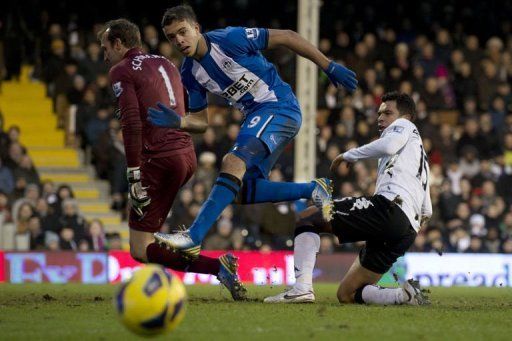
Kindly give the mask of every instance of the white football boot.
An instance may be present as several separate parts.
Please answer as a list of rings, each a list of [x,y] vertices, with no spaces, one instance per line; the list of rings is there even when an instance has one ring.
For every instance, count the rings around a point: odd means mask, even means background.
[[[301,292],[294,288],[293,288],[277,295],[264,298],[264,303],[315,303],[315,296],[313,291]]]

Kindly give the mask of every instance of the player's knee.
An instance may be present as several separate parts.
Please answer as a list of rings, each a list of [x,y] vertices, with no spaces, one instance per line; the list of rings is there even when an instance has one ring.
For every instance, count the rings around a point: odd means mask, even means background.
[[[240,179],[242,178],[245,173],[246,169],[246,165],[245,161],[232,153],[227,153],[223,158],[221,168],[221,172],[231,174],[235,176]]]
[[[319,234],[319,232],[317,228],[313,225],[309,223],[304,222],[301,226],[301,224],[297,224],[295,229],[294,232],[294,237],[296,237],[301,234],[307,232],[318,234]]]
[[[222,166],[239,166],[246,163],[245,162],[245,161],[236,155],[232,153],[229,153],[225,155],[222,160]]]
[[[237,139],[236,145],[225,157],[232,157],[241,160],[248,169],[261,163],[261,161],[269,155],[269,151],[265,144],[258,138],[254,136],[250,135],[240,135]]]
[[[324,224],[321,212],[315,207],[311,207],[299,213],[299,217],[296,223],[296,229],[306,226],[313,230],[309,232],[320,233]],[[295,234],[297,235],[297,231]]]
[[[133,259],[139,262],[143,263],[147,263],[147,257],[146,250],[136,246],[131,243],[130,244],[130,254]]]

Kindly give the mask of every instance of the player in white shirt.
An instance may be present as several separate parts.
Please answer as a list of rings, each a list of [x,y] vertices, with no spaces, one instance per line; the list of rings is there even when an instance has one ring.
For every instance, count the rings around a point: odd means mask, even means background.
[[[341,282],[336,295],[341,303],[392,304],[405,304],[420,305],[429,303],[428,298],[420,288],[418,282],[411,279],[405,282],[402,288],[383,288],[375,285],[398,258],[404,254],[413,243],[419,230],[428,220],[432,214],[428,180],[429,166],[418,129],[413,122],[416,110],[414,102],[410,96],[396,92],[384,94],[378,114],[378,126],[381,133],[380,138],[370,143],[341,154],[334,160],[331,166],[332,172],[342,166],[365,159],[379,159],[376,189],[374,196],[350,197],[334,200],[333,219],[329,222],[323,219],[321,212],[317,207],[310,207],[302,213],[295,232],[294,255],[296,283],[293,288],[282,294],[265,298],[265,303],[314,302],[315,298],[312,283],[312,275],[320,243],[319,233],[333,233],[339,238],[340,244],[366,240],[366,244]]]

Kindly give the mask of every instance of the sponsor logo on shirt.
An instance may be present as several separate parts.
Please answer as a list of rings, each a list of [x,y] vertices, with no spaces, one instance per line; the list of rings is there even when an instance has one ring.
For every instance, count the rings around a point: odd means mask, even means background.
[[[121,81],[117,82],[112,85],[113,91],[116,97],[119,97],[121,94],[123,90],[122,86],[121,85]]]
[[[255,85],[256,79],[249,78],[248,74],[244,74],[236,81],[229,86],[223,91],[222,96],[226,98],[234,101],[238,101],[243,95]]]
[[[247,28],[245,29],[247,38],[248,39],[254,40],[258,38],[259,32],[257,28]]]

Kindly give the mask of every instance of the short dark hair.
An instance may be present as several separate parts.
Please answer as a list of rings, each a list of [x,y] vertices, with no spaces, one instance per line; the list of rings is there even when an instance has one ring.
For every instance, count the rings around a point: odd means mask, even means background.
[[[185,4],[166,9],[162,19],[161,26],[162,28],[168,25],[172,24],[172,22],[186,20],[197,24],[197,18],[195,13],[192,7]]]
[[[102,29],[98,34],[98,38],[100,41],[104,33],[107,33],[107,39],[112,45],[116,39],[119,39],[123,45],[127,48],[142,47],[140,31],[137,25],[130,21],[123,18],[112,20],[107,22]]]
[[[397,110],[399,111],[400,115],[405,115],[407,114],[411,116],[411,120],[414,121],[416,114],[416,106],[414,101],[409,95],[395,91],[389,92],[384,94],[381,98],[382,102],[391,101],[396,101]]]

